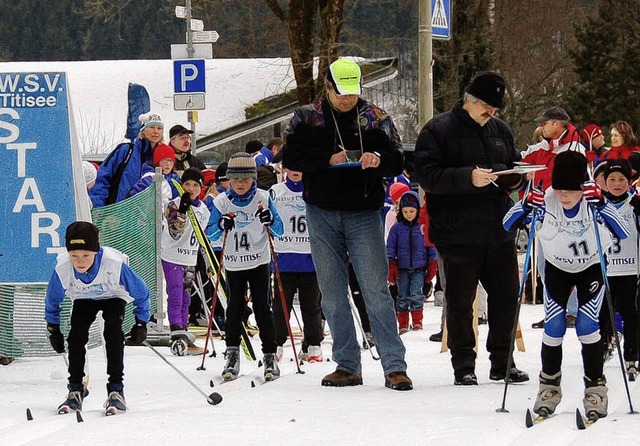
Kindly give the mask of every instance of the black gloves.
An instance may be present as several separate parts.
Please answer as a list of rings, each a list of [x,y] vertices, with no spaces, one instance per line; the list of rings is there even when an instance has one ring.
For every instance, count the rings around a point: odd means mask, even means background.
[[[189,192],[184,192],[181,197],[180,204],[179,209],[178,207],[178,212],[184,214],[188,211],[192,203]]]
[[[55,352],[59,353],[65,353],[64,339],[63,335],[60,330],[60,325],[56,324],[48,323],[47,325],[47,329],[49,333],[49,340],[52,347]]]
[[[146,323],[136,318],[135,323],[131,329],[129,336],[131,343],[135,345],[140,345],[146,340],[147,336],[147,327]]]
[[[234,218],[234,216],[229,214],[224,214],[226,215],[222,215],[218,223],[219,228],[224,231],[229,231],[233,229],[235,225]]]
[[[274,219],[272,214],[270,210],[267,208],[259,208],[255,215],[263,225],[267,226],[272,224]]]

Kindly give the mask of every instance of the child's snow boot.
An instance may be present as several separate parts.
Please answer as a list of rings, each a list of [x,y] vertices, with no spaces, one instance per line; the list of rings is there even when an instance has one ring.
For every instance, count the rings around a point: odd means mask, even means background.
[[[586,416],[589,417],[590,414],[595,413],[600,418],[606,417],[608,413],[607,411],[608,407],[608,389],[606,385],[606,378],[603,376],[595,380],[591,380],[585,376],[584,379],[585,386],[583,402]]]
[[[399,325],[399,334],[401,335],[407,333],[409,330],[409,319],[410,313],[407,311],[399,311],[397,314],[397,318]]]
[[[541,372],[540,372],[539,379],[539,391],[534,406],[533,411],[537,414],[544,416],[552,414],[561,400],[562,394],[560,386],[561,378],[561,371],[551,376]]]
[[[415,330],[422,330],[423,328],[423,309],[419,309],[417,310],[412,310],[411,312],[412,324],[412,329]]]
[[[239,372],[240,366],[239,347],[228,347],[225,353],[226,363],[224,370],[223,368],[222,376],[225,381],[231,381],[237,379]]]

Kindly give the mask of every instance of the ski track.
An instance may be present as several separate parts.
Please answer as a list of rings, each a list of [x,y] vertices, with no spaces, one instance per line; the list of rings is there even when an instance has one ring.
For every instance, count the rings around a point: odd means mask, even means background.
[[[121,445],[180,444],[185,442],[222,441],[245,445],[263,445],[267,439],[278,444],[387,445],[395,443],[429,445],[603,445],[615,435],[617,444],[637,442],[639,415],[627,415],[629,408],[617,357],[607,364],[605,370],[609,387],[609,416],[581,432],[575,427],[575,408],[582,408],[582,371],[579,344],[572,329],[565,336],[562,389],[563,399],[554,418],[528,429],[524,425],[525,409],[532,408],[537,391],[541,330],[530,329],[531,323],[541,319],[543,306],[522,306],[521,321],[527,352],[514,354],[517,366],[529,373],[531,380],[526,383],[509,385],[505,406],[509,413],[496,413],[502,402],[504,383],[489,381],[489,363],[486,348],[487,325],[480,326],[479,352],[476,369],[479,386],[454,386],[449,353],[440,353],[440,343],[428,342],[428,336],[438,330],[441,308],[425,305],[425,330],[401,336],[407,348],[408,373],[416,388],[409,392],[396,392],[385,388],[381,364],[363,350],[362,357],[364,385],[348,388],[329,388],[320,386],[321,377],[335,370],[335,363],[326,361],[331,349],[330,338],[323,343],[325,362],[301,365],[304,374],[298,374],[290,344],[285,345],[280,378],[263,386],[263,368],[241,356],[241,377],[236,381],[223,383],[220,374],[224,366],[223,343],[216,339],[217,358],[206,357],[205,371],[197,371],[202,356],[177,357],[171,354],[169,348],[157,347],[164,356],[190,378],[206,395],[217,391],[224,399],[218,406],[212,406],[173,370],[146,347],[125,347],[125,393],[129,411],[109,418],[103,415],[106,377],[104,355],[101,348],[90,350],[90,394],[84,401],[83,423],[77,423],[75,414],[56,415],[55,411],[66,395],[65,380],[50,378],[51,371],[63,362],[59,356],[21,359],[8,366],[0,367],[0,436],[3,445]],[[635,406],[640,403],[640,389],[636,383],[628,383]],[[253,338],[253,346],[261,360],[259,338]],[[34,421],[26,421],[26,407],[32,410]]]

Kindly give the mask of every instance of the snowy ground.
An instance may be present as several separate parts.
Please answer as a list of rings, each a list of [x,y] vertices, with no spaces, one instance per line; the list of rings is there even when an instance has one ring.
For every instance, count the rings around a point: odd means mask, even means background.
[[[576,407],[582,408],[582,372],[578,341],[573,330],[569,329],[564,346],[563,387],[564,396],[556,417],[530,429],[524,427],[524,415],[527,407],[531,407],[536,393],[541,331],[531,329],[531,323],[541,319],[542,306],[523,305],[521,315],[526,351],[515,356],[518,367],[528,372],[533,380],[527,383],[509,386],[506,403],[509,413],[496,413],[502,402],[504,384],[488,381],[489,364],[485,348],[487,326],[480,326],[480,351],[476,370],[479,380],[478,387],[454,387],[449,353],[440,353],[440,344],[428,342],[428,336],[437,330],[441,309],[430,303],[425,307],[426,319],[425,331],[404,334],[409,370],[415,389],[409,392],[392,391],[384,387],[381,367],[366,351],[362,352],[364,385],[353,388],[325,388],[320,386],[321,377],[334,370],[334,362],[303,365],[304,375],[297,374],[290,346],[285,346],[285,357],[280,365],[284,376],[274,382],[262,386],[262,370],[242,358],[241,376],[236,382],[220,384],[219,374],[223,366],[223,343],[216,341],[217,358],[207,358],[206,371],[196,371],[201,357],[174,357],[166,347],[159,350],[206,393],[217,391],[225,398],[218,406],[212,406],[171,368],[146,347],[126,347],[125,391],[130,412],[107,418],[103,416],[102,405],[105,399],[105,360],[101,347],[90,351],[90,395],[84,403],[84,423],[77,423],[74,415],[58,416],[53,413],[66,395],[65,380],[51,378],[65,369],[61,357],[23,359],[0,369],[0,445],[42,444],[47,445],[162,445],[216,443],[248,445],[261,444],[391,445],[396,444],[437,445],[600,445],[615,439],[616,444],[632,444],[638,441],[640,414],[631,416],[617,357],[608,363],[605,370],[609,383],[609,416],[584,431],[576,430],[574,416]],[[629,383],[634,404],[640,404],[640,388],[637,383]],[[325,357],[330,356],[331,343],[328,338],[323,345]],[[34,421],[26,421],[26,408],[32,409]],[[259,342],[256,338],[253,345],[259,352]],[[217,383],[213,389],[209,386],[212,379]]]

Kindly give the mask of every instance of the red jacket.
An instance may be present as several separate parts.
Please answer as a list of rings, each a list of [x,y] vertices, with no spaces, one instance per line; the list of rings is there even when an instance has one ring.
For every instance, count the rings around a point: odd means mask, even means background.
[[[611,147],[609,151],[604,155],[603,159],[628,159],[630,154],[636,151],[640,151],[640,147],[636,146],[632,147],[624,146],[618,146],[616,147]]]

